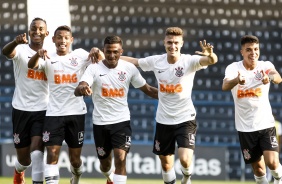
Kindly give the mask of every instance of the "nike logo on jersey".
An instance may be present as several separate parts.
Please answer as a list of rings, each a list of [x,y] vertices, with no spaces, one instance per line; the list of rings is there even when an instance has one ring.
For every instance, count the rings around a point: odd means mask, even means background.
[[[163,70],[159,70],[158,73],[163,73],[164,71]]]
[[[54,64],[58,62],[59,61],[51,61],[51,64]]]
[[[28,58],[31,58],[33,56],[28,56]]]
[[[106,75],[108,74],[100,74],[99,76],[101,77]]]

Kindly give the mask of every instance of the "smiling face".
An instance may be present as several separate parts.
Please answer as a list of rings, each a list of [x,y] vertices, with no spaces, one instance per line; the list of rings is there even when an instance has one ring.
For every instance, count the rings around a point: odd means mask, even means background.
[[[118,62],[119,59],[123,52],[123,50],[121,44],[117,43],[113,43],[115,44],[105,44],[104,47],[103,52],[104,50],[105,60],[103,60],[103,63],[109,68],[115,68],[117,66]]]
[[[29,35],[30,37],[30,43],[31,47],[38,46],[42,47],[43,45],[44,40],[47,35],[48,37],[49,32],[47,31],[47,27],[46,23],[42,20],[34,20],[30,25]]]
[[[243,46],[242,44],[241,53],[243,57],[243,63],[245,67],[247,70],[251,70],[255,68],[260,55],[259,43],[245,43]]]
[[[174,35],[167,35],[166,37],[165,35],[164,43],[165,49],[167,53],[168,57],[177,57],[177,59],[180,55],[181,48],[183,45],[183,38],[182,36]]]
[[[66,30],[57,30],[56,29],[55,34],[52,38],[53,40],[53,44],[54,42],[56,47],[57,53],[57,54],[61,56],[69,53],[70,47],[73,41],[72,33],[70,31]]]

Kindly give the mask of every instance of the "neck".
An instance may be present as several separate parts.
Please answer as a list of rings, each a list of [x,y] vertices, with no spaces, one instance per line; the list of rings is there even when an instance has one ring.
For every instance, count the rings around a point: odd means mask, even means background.
[[[38,50],[43,48],[43,44],[39,43],[41,44],[30,43],[29,46],[32,50],[37,51],[38,51]]]
[[[177,62],[179,60],[179,56],[167,56],[167,60],[169,64],[173,64]]]

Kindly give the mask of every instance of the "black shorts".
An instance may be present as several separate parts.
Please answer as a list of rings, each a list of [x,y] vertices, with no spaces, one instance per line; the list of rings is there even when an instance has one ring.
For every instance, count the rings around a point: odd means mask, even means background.
[[[61,146],[64,140],[70,148],[81,148],[83,145],[84,138],[85,120],[85,115],[83,114],[84,115],[80,115],[58,116],[46,116],[43,131],[43,136],[42,138],[45,146],[50,146],[59,145]]]
[[[12,111],[13,134],[14,144],[15,148],[23,148],[29,146],[31,143],[31,137],[36,136],[42,136],[42,133],[43,127],[46,111],[23,111],[13,108]]]
[[[245,163],[248,164],[252,163],[256,161],[263,155],[263,151],[267,150],[276,151],[278,152],[279,148],[277,139],[276,135],[276,131],[275,126],[271,128],[265,129],[253,132],[240,132],[238,131],[239,138],[241,149]]]
[[[197,127],[196,120],[192,120],[175,125],[166,125],[158,123],[157,122],[154,141],[153,152],[157,155],[162,155],[166,156],[167,155],[174,154],[175,152],[175,143],[176,141],[179,149],[179,147],[188,148],[194,150],[195,148],[195,141],[196,131]]]
[[[107,125],[93,125],[93,131],[95,143],[97,154],[99,159],[103,159],[108,157],[111,153],[112,149],[115,148],[121,149],[127,152],[130,150],[131,144],[131,138],[132,132],[130,124],[130,121],[126,121],[124,122]]]

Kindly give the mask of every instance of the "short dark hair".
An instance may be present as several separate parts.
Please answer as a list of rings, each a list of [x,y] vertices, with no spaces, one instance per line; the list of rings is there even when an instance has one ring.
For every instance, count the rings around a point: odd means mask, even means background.
[[[179,36],[183,36],[183,30],[181,28],[177,27],[168,27],[166,30],[165,34],[166,36],[170,35]]]
[[[242,37],[241,40],[241,46],[245,45],[247,43],[255,43],[259,44],[259,40],[256,36],[250,35],[246,35]]]
[[[37,17],[32,20],[30,26],[33,22],[37,21],[41,21],[45,23],[45,24],[47,28],[47,24],[46,20],[43,19],[39,17]]]
[[[71,28],[70,27],[66,25],[64,25],[57,27],[58,28],[54,31],[54,35],[55,35],[57,31],[62,30],[64,30],[70,32],[72,34]]]
[[[118,36],[112,35],[114,36],[107,36],[104,40],[104,45],[109,44],[120,44],[122,47],[123,43],[122,39]]]

